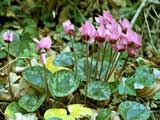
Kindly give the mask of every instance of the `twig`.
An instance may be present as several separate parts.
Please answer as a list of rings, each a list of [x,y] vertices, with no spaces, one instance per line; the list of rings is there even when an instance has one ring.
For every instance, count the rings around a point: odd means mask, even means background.
[[[21,59],[31,59],[28,57],[18,57],[13,60],[8,63],[11,64],[15,62],[16,60]],[[0,72],[2,70],[8,66],[8,64],[4,65],[4,66],[0,68]]]
[[[147,0],[143,0],[141,4],[137,10],[135,15],[134,16],[131,21],[131,26],[132,28],[137,19],[142,10],[146,4],[147,2]]]
[[[157,54],[158,52],[155,47],[153,41],[150,31],[149,25],[147,19],[146,13],[144,11],[145,22],[147,26],[149,36],[151,43],[151,45],[155,53]]]
[[[149,4],[160,5],[160,1],[156,0],[148,0],[148,2]]]

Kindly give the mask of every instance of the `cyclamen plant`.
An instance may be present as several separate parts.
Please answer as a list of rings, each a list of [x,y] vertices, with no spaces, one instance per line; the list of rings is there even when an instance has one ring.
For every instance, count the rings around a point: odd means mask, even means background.
[[[10,48],[10,43],[14,40],[14,36],[13,32],[8,30],[9,31],[4,32],[3,34],[3,38],[6,43],[7,43],[8,47],[7,52],[8,52],[7,57],[8,62],[8,66],[7,69],[8,67],[7,73],[8,71],[8,78],[9,90],[11,97],[12,100],[14,100],[14,96],[11,85],[10,76],[10,67],[9,56],[10,50],[9,52]]]
[[[91,22],[87,21],[80,27],[79,31],[82,38],[83,43],[85,43],[87,47],[86,46],[86,50],[88,53],[88,46],[93,44],[94,48],[96,47],[96,44],[98,44],[98,52],[102,48],[105,43],[105,45],[103,55],[103,57],[101,61],[101,67],[99,75],[99,79],[101,79],[101,73],[103,69],[106,53],[108,52],[108,47],[111,50],[110,55],[108,68],[106,68],[106,71],[105,78],[101,80],[107,82],[114,71],[116,67],[119,60],[121,54],[126,51],[128,54],[128,56],[123,64],[118,76],[118,79],[122,78],[121,77],[122,72],[129,57],[133,58],[137,55],[138,51],[138,50],[142,45],[141,36],[132,29],[130,23],[127,19],[119,19],[121,20],[117,21],[114,19],[109,11],[104,11],[102,16],[96,17],[95,18],[97,24],[95,27]],[[74,36],[74,27],[70,20],[67,20],[67,21],[63,23],[64,30],[66,34],[73,36]],[[89,80],[91,77],[91,75],[89,76],[88,59],[89,56],[86,52],[87,57],[86,66],[86,90],[88,85]],[[96,59],[97,59],[96,68],[94,76],[94,80],[98,79],[97,78],[98,65],[99,57],[100,52],[99,52],[98,53]],[[91,68],[92,66],[92,61],[91,63]],[[92,60],[92,55],[91,58]]]
[[[45,89],[46,87],[45,91],[47,95],[48,91],[48,85],[47,80],[46,76],[47,78],[46,73],[45,67],[46,61],[46,57],[47,51],[51,48],[52,42],[51,38],[49,36],[47,37],[42,38],[39,42],[39,40],[35,38],[33,38],[33,41],[37,43],[36,51],[37,49],[37,51],[40,55],[41,60],[42,60],[44,71],[44,75],[43,75],[45,82]]]

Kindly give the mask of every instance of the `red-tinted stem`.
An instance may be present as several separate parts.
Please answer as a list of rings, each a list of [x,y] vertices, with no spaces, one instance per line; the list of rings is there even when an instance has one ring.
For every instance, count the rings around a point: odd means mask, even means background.
[[[8,54],[7,55],[8,65],[7,70],[8,68],[7,72],[8,70],[8,79],[9,87],[9,91],[11,96],[11,100],[14,100],[14,96],[12,90],[10,78],[10,67],[9,58],[9,54],[10,50],[9,52],[10,47],[10,43],[8,43]]]
[[[99,75],[99,80],[101,77],[101,76],[103,68],[105,56],[107,51],[108,51],[109,45],[107,43],[106,41],[103,53],[102,62]]]

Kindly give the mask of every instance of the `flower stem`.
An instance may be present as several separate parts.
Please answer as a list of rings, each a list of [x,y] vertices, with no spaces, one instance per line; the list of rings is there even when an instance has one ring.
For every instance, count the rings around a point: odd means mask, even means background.
[[[46,73],[45,64],[43,64],[43,78],[45,82],[45,90],[46,98],[47,102],[49,97],[48,96],[48,86]]]
[[[110,74],[114,65],[116,57],[116,53],[118,52],[114,51],[114,53],[112,50],[111,62],[109,63],[110,65],[109,69],[107,73],[107,76],[105,77],[105,81],[109,81],[108,80],[110,76]]]
[[[75,80],[77,77],[77,60],[76,53],[74,49],[74,36],[70,36],[71,38],[71,42],[73,50],[74,58],[75,70]]]
[[[126,58],[124,63],[118,75],[118,80],[119,80],[121,76],[123,71],[124,71],[124,67],[125,68],[129,58],[129,54],[127,57],[128,58]]]
[[[102,72],[104,63],[105,56],[107,51],[108,51],[109,45],[107,43],[106,41],[103,54],[101,67],[100,69],[99,78],[100,80]]]
[[[112,53],[113,55],[112,51],[113,52],[111,47],[110,46],[110,51],[109,64],[104,78],[104,81],[106,81],[108,74],[109,71],[111,66],[112,60]]]
[[[96,43],[94,42],[92,50],[92,53],[93,55],[91,55],[91,61],[90,68],[90,72],[89,75],[90,73],[89,77],[89,81],[90,81],[92,74],[92,68],[94,56],[94,51],[96,46]]]
[[[7,69],[8,73],[8,79],[9,87],[9,91],[11,96],[11,100],[14,100],[14,96],[12,91],[10,77],[10,67],[9,58],[9,54],[10,50],[9,52],[10,47],[10,43],[8,43],[8,52],[7,56],[8,64],[8,69],[7,67],[8,71]]]
[[[85,94],[85,103],[87,102],[87,98],[88,84],[89,80],[88,71],[89,70],[88,67],[88,44],[86,44],[86,81]]]
[[[107,80],[107,82],[114,71],[118,63],[121,53],[116,53],[115,57],[114,55],[114,60],[112,61],[114,61],[112,65],[111,69],[108,75]]]
[[[98,64],[100,53],[100,49],[98,49],[98,54],[96,60],[96,66],[94,76],[94,80],[96,80],[98,71]]]

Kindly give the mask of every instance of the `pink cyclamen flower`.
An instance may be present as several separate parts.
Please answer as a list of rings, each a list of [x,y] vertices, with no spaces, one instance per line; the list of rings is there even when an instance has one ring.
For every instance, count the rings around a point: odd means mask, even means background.
[[[46,64],[46,53],[42,53],[41,55],[41,59],[43,64]]]
[[[107,35],[106,30],[104,26],[105,25],[100,25],[95,33],[95,40],[99,43],[103,43],[105,40]]]
[[[105,21],[111,23],[113,19],[111,13],[108,11],[103,11],[104,22]]]
[[[64,32],[69,35],[73,35],[74,33],[74,25],[70,22],[72,21],[68,20],[64,22],[63,23]]]
[[[119,22],[121,26],[123,32],[126,32],[128,30],[126,29],[131,29],[131,27],[130,22],[126,19],[122,19],[124,20],[119,20]]]
[[[36,50],[39,52],[42,48],[43,49],[47,50],[51,48],[52,41],[50,37],[45,37],[43,38],[39,41],[38,39],[34,38],[33,39],[37,44]]]
[[[128,29],[127,32],[126,36],[127,36],[128,39],[127,44],[128,47],[133,47],[137,49],[141,47],[142,46],[141,37],[138,33],[134,32],[132,29]]]
[[[103,11],[103,16],[95,17],[96,22],[99,24],[105,25],[110,24],[113,18],[110,12],[108,11]]]
[[[3,34],[3,38],[5,42],[9,43],[13,41],[14,37],[14,36],[13,32],[12,32],[8,30],[9,31],[4,32]]]
[[[108,27],[107,25],[107,28],[110,32],[110,38],[109,41],[108,39],[109,43],[113,44],[116,43],[116,42],[120,37],[122,33],[120,25],[114,20],[113,19],[111,23]]]
[[[95,29],[93,25],[88,21],[86,21],[84,25],[83,23],[81,27],[79,30],[83,40],[87,43],[90,44],[94,42],[94,35],[96,30]]]
[[[116,51],[119,52],[123,52],[126,48],[127,43],[128,39],[125,34],[122,33],[122,34],[118,40],[117,40],[115,44],[112,44],[112,48]]]

